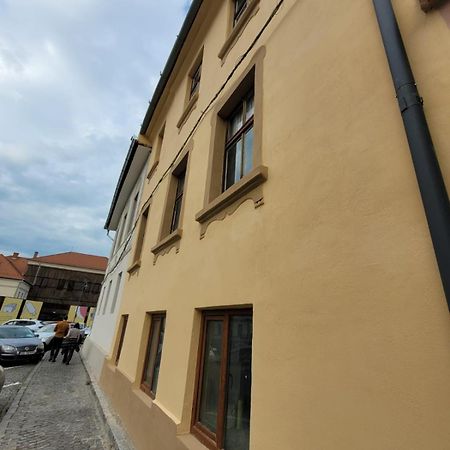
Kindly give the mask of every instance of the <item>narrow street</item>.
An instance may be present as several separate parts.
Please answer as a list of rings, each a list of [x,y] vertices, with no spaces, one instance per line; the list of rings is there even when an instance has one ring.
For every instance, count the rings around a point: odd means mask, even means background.
[[[106,426],[90,384],[88,376],[78,354],[75,354],[69,366],[63,365],[61,355],[56,363],[49,363],[48,357],[37,366],[29,365],[7,368],[5,386],[0,396],[0,418],[0,440],[2,450],[47,449],[93,449],[98,450],[114,448],[108,435]]]

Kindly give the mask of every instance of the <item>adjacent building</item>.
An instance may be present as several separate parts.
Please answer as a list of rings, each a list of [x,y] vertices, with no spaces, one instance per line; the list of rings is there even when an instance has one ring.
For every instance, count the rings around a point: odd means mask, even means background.
[[[11,256],[5,256],[0,253],[0,299],[7,297],[22,299],[26,299],[31,286],[25,279],[25,275],[27,268],[27,264],[22,261],[17,259],[18,253]]]
[[[109,353],[101,367],[100,383],[138,450],[350,450],[441,450],[450,443],[450,318],[443,286],[417,181],[372,2],[268,0],[193,0],[143,121],[137,141],[152,148],[138,202],[136,226],[126,266],[120,266],[123,294],[112,312],[118,273],[104,284],[104,321],[98,320],[98,343],[102,332],[106,342],[101,351]],[[418,0],[393,0],[394,5],[410,60],[420,89],[443,178],[440,188],[450,187],[450,157],[448,145],[450,50],[448,4],[424,14]],[[124,206],[114,203],[106,228],[119,230],[127,206],[136,191],[117,189]],[[408,96],[401,111],[420,104],[418,96]],[[105,326],[116,327],[111,347]],[[114,256],[125,243],[118,237]],[[421,1],[426,9],[439,3]]]
[[[91,368],[91,374],[99,378],[104,359],[111,354],[115,325],[120,307],[121,297],[124,282],[131,263],[130,253],[131,249],[131,238],[136,228],[136,219],[139,215],[139,207],[144,181],[146,181],[146,169],[150,152],[150,147],[140,144],[136,139],[132,139],[130,147],[121,172],[105,226],[107,232],[115,232],[114,240],[104,280],[103,280],[101,293],[91,334],[83,346],[83,355],[85,360]]]

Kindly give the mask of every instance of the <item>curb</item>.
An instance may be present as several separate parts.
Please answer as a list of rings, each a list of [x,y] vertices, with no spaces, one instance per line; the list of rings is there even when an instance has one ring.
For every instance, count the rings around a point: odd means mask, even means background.
[[[21,400],[31,381],[38,369],[41,365],[43,361],[39,361],[27,377],[19,391],[17,393],[11,405],[6,413],[0,423],[0,442],[2,442],[6,430],[12,418],[17,411]]]
[[[118,417],[113,411],[106,397],[100,387],[91,374],[89,367],[79,353],[78,355],[80,358],[88,376],[88,381],[91,387],[93,393],[98,403],[99,409],[105,421],[108,434],[112,441],[116,450],[135,450],[135,449],[131,442]]]

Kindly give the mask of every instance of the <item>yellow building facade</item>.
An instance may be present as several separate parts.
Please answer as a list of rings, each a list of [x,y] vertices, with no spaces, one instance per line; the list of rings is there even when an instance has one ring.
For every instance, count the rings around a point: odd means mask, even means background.
[[[104,362],[100,382],[138,450],[195,450],[221,448],[229,450],[442,450],[450,446],[450,327],[449,312],[372,1],[194,0],[144,121],[138,141],[152,147],[133,245],[133,262],[127,273],[112,353]],[[450,186],[449,120],[450,114],[450,31],[445,8],[424,14],[417,0],[393,0],[394,7],[421,95],[445,183]]]

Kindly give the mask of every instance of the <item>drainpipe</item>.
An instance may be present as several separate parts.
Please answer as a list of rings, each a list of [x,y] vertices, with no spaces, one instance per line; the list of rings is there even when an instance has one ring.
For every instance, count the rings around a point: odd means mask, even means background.
[[[448,305],[450,310],[450,211],[449,200],[423,109],[423,102],[418,92],[392,5],[390,0],[373,0],[379,26],[397,96],[418,183],[443,286]]]

